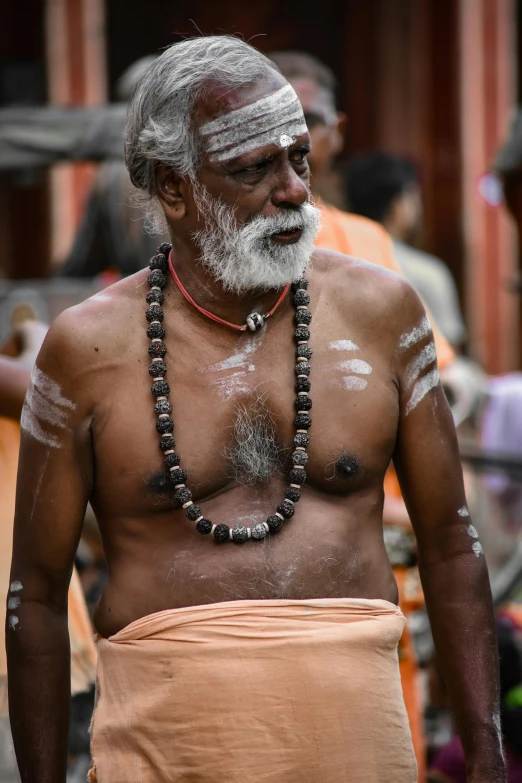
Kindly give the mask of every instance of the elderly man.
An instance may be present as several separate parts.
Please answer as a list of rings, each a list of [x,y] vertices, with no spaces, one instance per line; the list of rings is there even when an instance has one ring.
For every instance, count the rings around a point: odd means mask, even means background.
[[[126,159],[132,181],[147,196],[150,209],[168,224],[172,245],[161,245],[148,270],[130,277],[56,319],[38,358],[29,402],[25,407],[10,598],[8,628],[11,723],[22,778],[29,783],[65,781],[68,690],[67,586],[86,503],[90,499],[100,524],[110,577],[94,618],[98,633],[98,700],[92,727],[93,768],[89,778],[104,783],[181,781],[315,783],[330,781],[413,783],[416,771],[398,675],[397,645],[404,623],[382,537],[383,476],[393,456],[416,530],[423,578],[441,664],[454,701],[471,783],[504,781],[491,603],[485,561],[466,507],[452,422],[438,378],[432,333],[419,300],[406,281],[373,265],[312,248],[319,221],[309,193],[309,134],[295,93],[269,60],[239,39],[224,36],[187,40],[168,49],[147,71],[131,101],[126,134]]]

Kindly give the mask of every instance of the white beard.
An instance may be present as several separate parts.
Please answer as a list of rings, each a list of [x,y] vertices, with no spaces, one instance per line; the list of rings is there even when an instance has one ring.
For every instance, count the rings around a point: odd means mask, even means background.
[[[206,227],[192,235],[201,252],[199,260],[210,272],[216,281],[220,282],[225,290],[241,294],[254,289],[270,290],[279,288],[301,277],[308,265],[314,248],[314,244],[320,225],[320,211],[310,203],[294,208],[281,209],[274,217],[257,216],[242,226],[237,225],[233,208],[210,196],[203,186],[193,182],[195,203],[200,214],[206,223]],[[281,245],[272,240],[272,234],[284,231],[293,231],[301,228],[303,232],[299,241],[291,245]]]

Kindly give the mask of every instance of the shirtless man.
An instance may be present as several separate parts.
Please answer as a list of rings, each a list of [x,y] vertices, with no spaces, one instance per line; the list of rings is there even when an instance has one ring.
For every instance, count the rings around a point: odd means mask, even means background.
[[[396,647],[404,625],[382,536],[383,477],[393,457],[417,537],[421,572],[439,657],[454,704],[472,783],[504,783],[491,600],[483,554],[467,511],[452,420],[437,375],[431,332],[420,301],[406,281],[381,268],[312,247],[318,218],[309,200],[309,137],[296,95],[270,61],[242,41],[224,36],[187,40],[170,48],[149,68],[130,103],[125,158],[134,184],[160,206],[172,240],[172,272],[167,267],[165,246],[146,269],[61,315],[53,324],[37,361],[30,404],[25,407],[8,615],[9,688],[13,736],[22,779],[28,783],[65,782],[69,687],[66,609],[67,588],[86,505],[90,499],[103,537],[110,578],[97,609],[99,699],[94,719],[92,780],[101,783],[188,781],[227,783],[236,781],[414,783],[416,771],[399,683]],[[287,283],[300,279],[292,291],[282,298]]]

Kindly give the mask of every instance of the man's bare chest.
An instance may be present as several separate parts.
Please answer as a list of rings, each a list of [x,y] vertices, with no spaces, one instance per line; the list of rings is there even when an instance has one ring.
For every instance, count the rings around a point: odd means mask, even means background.
[[[295,349],[290,328],[270,331],[270,326],[257,335],[243,335],[225,344],[213,345],[208,341],[169,339],[166,361],[176,447],[195,499],[209,498],[232,484],[266,482],[272,473],[286,472],[294,435],[295,399]],[[311,396],[313,402],[307,484],[320,492],[340,495],[363,490],[381,479],[391,456],[397,427],[398,397],[394,379],[390,376],[390,361],[377,342],[365,345],[355,330],[329,330],[329,334],[312,333]],[[101,505],[109,508],[118,497],[118,513],[146,513],[169,506],[168,484],[160,476],[166,472],[159,444],[148,366],[147,340],[133,344],[124,360],[106,374],[91,428],[97,477],[95,491]]]

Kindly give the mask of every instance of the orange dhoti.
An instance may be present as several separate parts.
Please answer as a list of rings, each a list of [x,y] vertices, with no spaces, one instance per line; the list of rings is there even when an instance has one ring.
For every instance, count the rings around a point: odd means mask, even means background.
[[[201,783],[352,783],[415,783],[417,773],[398,669],[397,645],[404,626],[404,616],[396,606],[384,600],[318,599],[306,601],[294,600],[236,601],[160,612],[138,620],[108,639],[99,638],[97,703],[92,724],[93,768],[88,779],[102,783],[180,783],[191,780]]]

